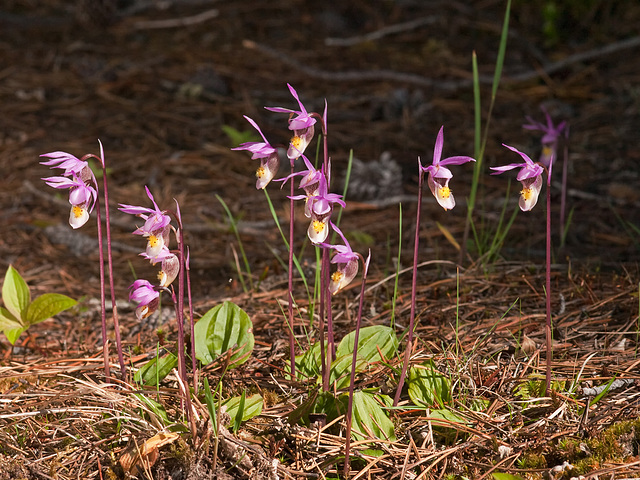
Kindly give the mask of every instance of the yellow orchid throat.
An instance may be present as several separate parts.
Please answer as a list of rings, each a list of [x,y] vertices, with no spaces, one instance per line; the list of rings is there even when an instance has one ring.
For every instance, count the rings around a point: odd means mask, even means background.
[[[297,150],[301,151],[303,148],[303,138],[297,135],[293,137],[292,137],[290,141],[291,145],[295,147]]]
[[[448,186],[444,186],[440,188],[438,192],[439,196],[444,199],[448,199],[451,195],[452,192]]]
[[[80,206],[76,205],[73,205],[72,208],[72,212],[73,216],[77,219],[81,218],[84,214],[85,213],[85,209]]]
[[[531,199],[533,195],[533,189],[531,188],[523,188],[521,192],[520,193],[524,199],[526,201],[532,200]]]
[[[158,247],[161,241],[160,237],[159,237],[155,235],[150,235],[148,238],[148,243],[149,247],[153,249]]]
[[[319,234],[325,229],[326,225],[326,224],[318,220],[314,220],[312,223],[312,227],[317,235],[318,234]]]

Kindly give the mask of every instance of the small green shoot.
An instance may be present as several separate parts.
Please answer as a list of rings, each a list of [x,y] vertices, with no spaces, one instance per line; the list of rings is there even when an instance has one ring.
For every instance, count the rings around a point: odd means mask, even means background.
[[[353,163],[353,149],[351,149],[349,155],[343,190],[342,195],[342,200],[346,201],[348,189]],[[342,216],[344,209],[339,209],[338,215],[335,224],[339,227]],[[336,243],[336,233],[333,231],[330,243]]]
[[[589,408],[596,404],[599,401],[608,393],[612,385],[616,379],[615,375],[607,383],[602,391],[596,395],[593,399],[589,401],[588,405],[584,408]],[[584,409],[580,409],[579,411],[579,415],[583,415]]]
[[[213,429],[217,437],[217,428],[216,410],[215,401],[206,375],[203,379],[203,385],[205,396],[205,401],[212,425]]]
[[[569,229],[570,226],[572,222],[574,211],[575,213],[575,207],[573,207],[570,211],[565,223],[562,227],[561,246],[562,247],[565,245],[566,239]]]
[[[61,294],[48,293],[41,295],[31,302],[31,295],[27,284],[17,270],[10,265],[6,273],[2,289],[2,298],[5,306],[0,308],[0,331],[4,333],[10,343],[14,345],[20,335],[32,325],[39,323],[55,315],[76,305],[77,301]]]
[[[256,135],[253,130],[243,130],[241,131],[227,125],[222,125],[222,129],[225,134],[229,137],[231,146],[234,147],[243,143],[250,142],[260,141],[260,137]]]

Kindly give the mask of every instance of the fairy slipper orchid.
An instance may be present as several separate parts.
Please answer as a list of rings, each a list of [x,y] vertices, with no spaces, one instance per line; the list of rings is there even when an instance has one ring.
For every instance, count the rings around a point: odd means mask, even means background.
[[[514,163],[503,166],[495,167],[491,167],[493,176],[517,168],[521,168],[516,177],[522,184],[522,189],[520,193],[519,206],[522,211],[530,211],[536,205],[542,185],[542,174],[544,170],[542,166],[533,162],[529,156],[513,147],[503,144],[507,148],[519,154],[525,161],[524,163]]]
[[[455,200],[452,192],[449,186],[449,182],[453,176],[452,172],[445,166],[450,165],[459,165],[476,160],[467,156],[459,156],[449,157],[441,160],[443,145],[443,128],[442,126],[437,136],[434,149],[433,160],[432,164],[426,167],[419,166],[422,171],[428,173],[428,184],[432,193],[440,205],[446,210],[454,209],[455,204]]]

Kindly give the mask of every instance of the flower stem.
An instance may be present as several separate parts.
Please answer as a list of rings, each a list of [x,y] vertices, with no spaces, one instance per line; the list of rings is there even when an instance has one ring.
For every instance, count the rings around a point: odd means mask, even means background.
[[[116,301],[115,294],[111,242],[110,215],[106,166],[103,158],[101,159],[103,174],[103,190],[105,205],[105,224],[107,247],[107,257],[109,273],[109,280],[112,305],[112,311],[116,343],[118,358],[122,374],[122,378],[126,380],[126,367],[123,354]]]
[[[99,195],[97,195],[96,198],[97,222],[99,253],[99,268],[100,282],[101,304],[101,328],[103,347],[103,352],[105,376],[108,382],[110,379],[109,354],[109,344],[107,336],[106,315],[106,303],[104,261],[102,229]]]
[[[568,134],[569,128],[567,125],[565,132],[565,136],[563,144],[564,152],[563,158],[562,177],[561,197],[560,214],[560,235],[561,247],[564,247],[565,235],[566,192],[567,192],[568,164],[569,160],[568,155]]]
[[[348,406],[346,416],[346,435],[344,477],[349,479],[350,463],[350,447],[352,424],[353,400],[356,367],[357,361],[357,353],[363,306],[363,302],[365,291],[366,280],[369,262],[371,254],[370,251],[366,261],[360,256],[363,266],[363,274],[362,278],[358,312],[356,322],[351,372],[350,377]]]
[[[179,207],[178,205],[175,216],[178,224],[178,233],[177,231],[179,253],[180,265],[178,276],[178,289],[177,300],[175,297],[175,289],[172,287],[172,294],[174,303],[176,310],[176,317],[178,329],[178,372],[184,388],[184,404],[188,419],[192,428],[192,434],[196,435],[196,425],[191,411],[190,392],[187,381],[184,332],[184,307],[185,261],[185,253],[183,229]]]
[[[191,291],[190,271],[189,258],[189,250],[187,247],[187,252],[185,262],[187,289],[187,295],[189,307],[190,332],[191,340],[190,342],[191,346],[192,368],[194,393],[198,395],[198,376],[197,361],[195,351],[195,336],[192,298]]]
[[[551,168],[552,162],[550,162],[550,166],[547,178],[547,187],[546,191],[547,201],[546,238],[546,325],[545,329],[546,345],[546,374],[545,391],[547,395],[550,389],[551,379],[552,343],[551,335],[552,337],[551,298],[551,235]]]
[[[293,252],[294,230],[294,200],[290,198],[289,250],[288,265],[288,323],[289,341],[291,377],[294,379],[296,375],[295,368],[295,349],[293,327]],[[294,182],[290,181],[290,196],[294,197]],[[294,163],[293,159],[290,163],[292,175],[294,172]]]
[[[403,365],[393,405],[397,406],[400,398],[405,379],[413,344],[413,333],[415,317],[417,280],[417,272],[419,245],[420,222],[422,198],[423,182],[424,175],[420,163],[419,159],[419,185],[417,206],[415,235],[414,244],[414,251],[412,284],[411,305],[409,324],[407,335],[407,343],[404,355]]]
[[[329,254],[328,249],[324,248],[322,253],[320,281],[321,279],[320,296],[320,320],[319,324],[321,347],[321,362],[323,391],[329,391],[329,384],[331,365],[334,354],[335,347],[334,343],[331,306],[331,294],[328,288],[329,282]],[[327,337],[327,347],[325,351],[324,339],[325,311],[326,313]]]

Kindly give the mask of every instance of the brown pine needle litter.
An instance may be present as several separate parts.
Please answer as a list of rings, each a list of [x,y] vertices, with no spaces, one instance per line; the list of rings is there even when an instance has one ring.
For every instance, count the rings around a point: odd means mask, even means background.
[[[352,442],[355,469],[352,478],[437,478],[447,474],[490,476],[491,472],[507,471],[534,479],[566,461],[586,473],[628,478],[638,471],[637,452],[640,429],[640,357],[636,351],[637,287],[618,275],[600,276],[597,298],[589,289],[577,289],[587,278],[556,275],[556,290],[564,295],[565,311],[555,316],[553,391],[546,397],[539,396],[544,370],[542,297],[526,287],[541,282],[539,273],[515,280],[514,272],[528,270],[511,265],[504,267],[512,280],[506,283],[504,271],[478,274],[468,271],[461,275],[460,284],[483,286],[457,298],[459,321],[455,331],[455,276],[448,284],[424,272],[419,310],[418,344],[412,356],[412,365],[431,358],[452,380],[456,408],[465,423],[433,418],[425,408],[411,407],[391,412],[398,440],[365,439]],[[99,356],[85,358],[58,350],[49,361],[39,356],[16,356],[0,368],[0,471],[11,472],[0,478],[167,478],[180,472],[190,478],[210,478],[215,433],[202,400],[193,404],[199,418],[196,434],[176,428],[176,422],[183,423],[177,377],[171,375],[157,388],[103,383]],[[306,426],[288,423],[288,414],[309,394],[310,384],[284,380],[281,367],[285,360],[281,340],[258,335],[261,339],[251,360],[239,370],[228,373],[222,387],[227,397],[243,389],[258,391],[268,399],[262,414],[244,424],[236,435],[221,425],[217,465],[221,476],[225,469],[235,478],[324,478],[340,472],[344,437],[344,417],[324,426],[316,422]],[[390,368],[400,365],[396,357],[358,377],[358,385],[392,390]],[[265,299],[257,303],[246,294],[234,299],[250,313],[254,304],[266,312]],[[222,370],[214,365],[204,372],[214,386]],[[169,422],[143,400],[142,394],[163,407]],[[255,327],[266,332],[279,317],[267,317]],[[594,399],[613,378],[619,380],[594,403]],[[527,352],[521,342],[525,335],[536,347]],[[131,357],[135,367],[144,364],[148,356]],[[471,399],[484,402],[486,409],[473,410]],[[346,309],[353,310],[356,304],[348,301]],[[373,301],[371,309],[383,308]],[[346,333],[350,325],[339,324]]]

